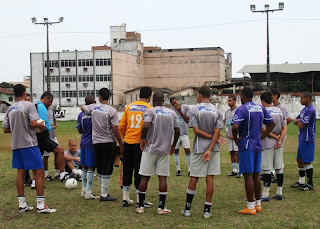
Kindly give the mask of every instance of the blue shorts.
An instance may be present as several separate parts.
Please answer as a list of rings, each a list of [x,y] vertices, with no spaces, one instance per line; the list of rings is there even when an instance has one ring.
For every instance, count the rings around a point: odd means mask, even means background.
[[[12,168],[19,169],[30,170],[43,169],[43,163],[41,154],[40,150],[37,145],[33,147],[17,149],[13,150],[12,157]]]
[[[80,165],[84,166],[95,167],[96,167],[96,163],[95,156],[93,148],[89,148],[85,149],[81,149],[80,161]]]
[[[261,170],[261,150],[260,152],[256,152],[251,150],[239,150],[238,156],[239,158],[239,173],[243,174],[248,173],[259,173]]]
[[[301,141],[299,141],[297,156],[297,160],[300,157],[303,163],[313,162],[314,160],[315,149],[315,145],[316,144],[307,142]]]

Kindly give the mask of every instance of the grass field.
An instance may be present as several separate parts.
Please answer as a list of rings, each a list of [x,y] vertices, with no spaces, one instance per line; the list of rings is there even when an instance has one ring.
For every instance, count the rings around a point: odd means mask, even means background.
[[[290,123],[288,130],[288,135],[284,152],[284,162],[285,162],[283,195],[285,198],[281,201],[272,200],[268,203],[263,203],[263,212],[254,216],[239,215],[237,211],[243,208],[246,203],[243,179],[225,176],[231,171],[230,157],[225,144],[221,149],[221,175],[215,177],[215,190],[212,208],[213,217],[207,220],[203,219],[202,215],[205,198],[205,179],[199,180],[192,208],[192,214],[189,218],[181,216],[180,212],[184,207],[186,196],[186,191],[189,180],[187,173],[186,163],[184,152],[180,151],[180,159],[183,176],[179,177],[175,176],[175,167],[172,155],[170,164],[171,175],[168,179],[168,187],[167,208],[172,210],[171,215],[161,216],[157,215],[158,191],[158,182],[157,177],[151,177],[147,194],[147,200],[153,202],[156,206],[146,210],[145,214],[139,215],[134,212],[134,207],[122,208],[122,191],[119,186],[119,169],[115,167],[111,182],[110,193],[119,199],[114,202],[101,202],[97,200],[86,201],[80,197],[81,187],[80,181],[76,190],[66,190],[63,184],[58,181],[46,182],[45,196],[47,205],[58,210],[55,214],[47,215],[41,215],[33,211],[25,213],[18,213],[17,209],[18,205],[15,183],[16,170],[11,168],[11,151],[10,147],[11,135],[0,133],[1,144],[0,149],[0,201],[1,205],[0,216],[0,228],[141,228],[320,228],[320,213],[319,208],[320,190],[319,185],[320,181],[319,176],[320,167],[318,151],[320,146],[317,141],[314,168],[315,191],[304,192],[290,188],[289,185],[297,181],[298,175],[295,159],[297,144],[297,127]],[[69,138],[81,139],[75,128],[75,122],[60,122],[57,131],[57,135],[60,145],[66,148]],[[28,204],[35,207],[35,191],[26,186],[25,193]],[[49,158],[50,174],[54,176],[53,157]],[[97,181],[95,178],[93,192],[100,194]],[[272,183],[270,195],[275,193],[276,185]],[[130,197],[136,199],[133,186]],[[193,133],[190,132],[190,139],[193,140]],[[319,131],[320,122],[316,122]]]

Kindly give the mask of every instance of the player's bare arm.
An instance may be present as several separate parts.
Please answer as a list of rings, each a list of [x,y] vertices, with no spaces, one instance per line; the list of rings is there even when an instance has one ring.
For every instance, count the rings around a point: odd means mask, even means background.
[[[120,154],[124,153],[123,152],[123,142],[118,126],[113,126],[112,128],[116,139],[120,147]]]
[[[300,122],[297,123],[296,125],[297,125],[299,129],[303,129],[306,128],[306,124],[300,121]]]
[[[287,123],[288,126],[289,124],[292,120],[290,117],[286,119]]]
[[[296,125],[302,120],[300,119],[296,119],[294,122],[295,126]]]
[[[267,126],[265,133],[264,131],[260,138],[262,140],[267,136],[268,136],[273,129],[275,125],[274,121],[273,123],[271,123],[268,125]]]
[[[213,148],[217,142],[220,136],[220,130],[219,128],[215,128],[213,136],[212,136],[210,144],[207,150],[203,156],[203,161],[206,162],[204,161],[208,161],[210,160],[210,156],[211,152],[213,149]]]
[[[8,128],[3,128],[3,132],[6,133],[11,133],[11,130]]]
[[[195,126],[194,128],[193,126],[194,133],[199,136],[205,138],[211,139],[212,137],[212,135],[205,132],[199,129],[199,127]]]
[[[146,139],[146,135],[148,131],[150,124],[150,122],[144,122],[141,132],[141,136],[140,145],[141,150],[143,151],[145,146],[147,145]]]
[[[177,108],[177,110],[186,123],[190,122],[189,121],[189,117],[187,115],[182,112],[181,107],[181,105],[179,111]]]
[[[283,126],[281,131],[279,139],[276,145],[275,144],[275,148],[281,148],[283,143],[283,141],[286,135],[287,131],[287,126]]]
[[[45,130],[46,130],[46,128],[44,122],[38,123],[37,121],[33,120],[30,121],[30,126],[33,128],[38,128],[42,130],[42,131]]]
[[[233,138],[236,144],[238,145],[241,138],[240,136],[238,139],[239,128],[239,124],[235,123],[232,125],[232,130]]]
[[[177,142],[180,135],[180,131],[179,127],[175,127],[174,130],[174,139],[173,144],[172,144],[170,153],[171,155],[174,154],[175,150],[175,147]]]

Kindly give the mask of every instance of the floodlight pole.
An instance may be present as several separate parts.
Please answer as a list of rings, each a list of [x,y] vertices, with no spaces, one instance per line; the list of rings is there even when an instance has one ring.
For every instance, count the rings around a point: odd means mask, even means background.
[[[48,21],[48,18],[44,18],[44,22],[42,23],[37,23],[37,21],[35,17],[33,18],[32,19],[32,23],[35,24],[45,25],[46,26],[47,44],[47,61],[46,65],[47,71],[47,91],[51,92],[49,91],[51,90],[50,85],[50,67],[49,50],[49,25],[55,24],[62,23],[63,19],[63,17],[61,17],[60,16],[59,21],[51,22]]]
[[[265,10],[261,10],[257,11],[255,9],[255,5],[251,5],[250,7],[252,12],[255,13],[266,13],[267,17],[267,68],[266,77],[267,87],[267,91],[270,91],[270,79],[271,81],[270,72],[270,63],[269,46],[269,12],[279,11],[283,10],[284,6],[284,3],[280,2],[282,3],[279,3],[279,8],[277,9],[269,9],[269,5],[265,5]]]

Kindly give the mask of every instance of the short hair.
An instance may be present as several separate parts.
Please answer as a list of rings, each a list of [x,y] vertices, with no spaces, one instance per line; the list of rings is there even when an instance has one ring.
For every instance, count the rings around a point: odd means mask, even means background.
[[[100,89],[98,94],[99,94],[100,97],[101,95],[102,100],[109,100],[110,94],[110,92],[108,88],[102,88]]]
[[[312,99],[312,94],[308,91],[306,91],[302,93],[302,97],[309,98],[311,101]]]
[[[272,102],[272,93],[270,92],[263,92],[260,97],[261,100],[268,104],[271,104]]]
[[[241,94],[242,94],[248,99],[252,99],[253,97],[253,93],[252,89],[251,89],[247,87],[241,90]]]
[[[90,95],[86,97],[85,100],[85,105],[89,105],[95,102],[95,98],[92,96]]]
[[[42,94],[41,99],[45,99],[43,98],[47,97],[50,98],[48,99],[53,98],[53,94],[48,91],[46,91]]]
[[[209,87],[205,86],[202,86],[201,88],[200,86],[199,93],[200,94],[205,98],[210,98],[210,92],[211,92]]]
[[[234,100],[236,100],[236,96],[232,94],[227,97],[230,98]]]
[[[140,94],[139,97],[143,99],[147,99],[152,95],[152,91],[151,87],[144,86],[146,87],[142,87],[140,90]]]
[[[164,96],[163,92],[162,92],[158,90],[153,94],[153,101],[156,102],[163,102],[164,100]]]
[[[272,96],[273,95],[277,95],[277,99],[281,98],[280,97],[280,93],[279,90],[275,89],[271,89]]]
[[[25,95],[30,97],[31,95],[28,93]]]
[[[68,145],[70,145],[71,142],[73,142],[77,143],[78,142],[74,139],[69,139],[69,141]]]
[[[16,97],[20,97],[24,95],[23,94],[26,90],[25,86],[21,84],[16,84],[13,89],[14,89],[14,93]]]
[[[176,97],[171,97],[170,99],[170,103],[174,100],[178,100],[178,98]]]

